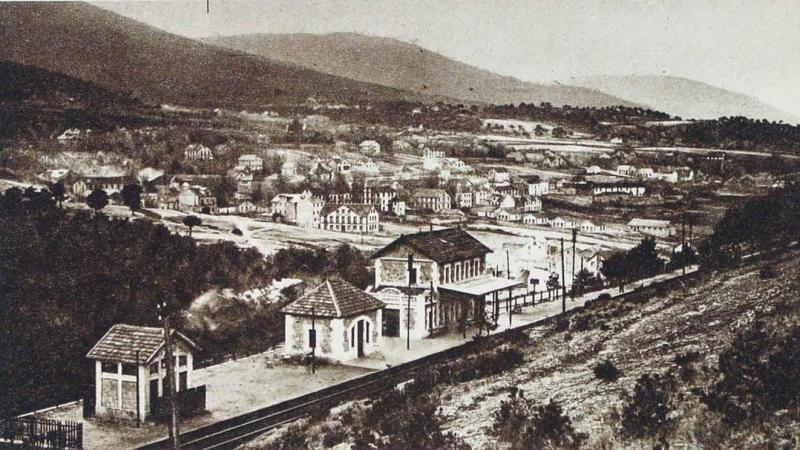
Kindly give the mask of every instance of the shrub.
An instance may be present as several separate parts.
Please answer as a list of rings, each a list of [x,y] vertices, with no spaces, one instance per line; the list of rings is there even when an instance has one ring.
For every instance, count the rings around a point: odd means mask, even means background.
[[[612,298],[610,293],[601,293],[597,298],[598,301],[607,301],[612,299],[610,298]]]
[[[682,366],[699,361],[701,359],[701,355],[696,351],[691,351],[687,352],[678,354],[674,357],[674,361],[676,365]]]
[[[343,442],[347,437],[347,433],[343,426],[339,423],[326,427],[323,433],[322,443],[325,448],[333,447]]]
[[[511,392],[510,401],[502,402],[500,408],[495,414],[495,420],[493,424],[493,431],[500,440],[511,444],[511,449],[577,449],[588,438],[585,434],[576,432],[569,417],[564,414],[560,405],[552,400],[546,405],[537,405],[531,400],[525,399],[522,391],[516,389]]]
[[[645,374],[638,379],[632,396],[622,411],[622,436],[628,438],[641,438],[648,437],[665,432],[672,422],[668,415],[670,411],[672,394],[675,386],[675,380],[671,375]]]
[[[231,232],[235,235],[242,236],[243,234],[243,232],[239,229],[236,227],[234,227]]]
[[[775,270],[772,266],[765,266],[760,269],[759,274],[759,278],[763,280],[770,279],[777,277],[777,274]]]
[[[613,382],[617,381],[621,375],[621,371],[617,368],[613,362],[609,360],[606,360],[594,366],[593,371],[596,377],[604,381]]]

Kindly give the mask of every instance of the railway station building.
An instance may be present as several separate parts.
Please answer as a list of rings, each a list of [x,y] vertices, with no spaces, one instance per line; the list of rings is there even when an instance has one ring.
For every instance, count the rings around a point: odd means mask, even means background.
[[[375,271],[375,285],[367,290],[384,303],[382,327],[383,337],[405,337],[407,332],[415,340],[436,336],[440,333],[456,330],[468,323],[472,323],[489,309],[496,316],[499,311],[500,297],[509,298],[513,289],[525,286],[525,281],[498,277],[493,275],[486,265],[486,257],[492,250],[466,231],[458,227],[402,235],[372,255]]]
[[[313,342],[316,356],[339,362],[351,360],[370,354],[379,348],[381,337],[382,311],[385,305],[382,301],[339,278],[329,278],[296,300],[284,307],[281,311],[285,316],[285,342],[284,353],[291,355],[307,355],[311,353]]]

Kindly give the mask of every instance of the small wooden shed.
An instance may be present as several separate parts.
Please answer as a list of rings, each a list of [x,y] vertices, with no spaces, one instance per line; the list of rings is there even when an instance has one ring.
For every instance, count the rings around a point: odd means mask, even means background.
[[[103,336],[87,354],[87,358],[95,361],[95,415],[121,419],[144,420],[148,417],[157,398],[163,396],[167,390],[164,332],[163,328],[116,324]],[[192,387],[193,352],[200,348],[180,332],[173,330],[172,337],[177,391],[187,390]]]

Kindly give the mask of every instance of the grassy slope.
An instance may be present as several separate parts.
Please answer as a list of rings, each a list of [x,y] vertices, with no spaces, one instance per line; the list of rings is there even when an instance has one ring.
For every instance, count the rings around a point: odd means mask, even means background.
[[[671,443],[687,443],[707,448],[757,447],[799,431],[798,422],[791,419],[771,428],[744,428],[732,434],[721,427],[717,416],[707,411],[688,389],[693,386],[705,387],[716,374],[717,357],[739,330],[754,319],[756,312],[764,315],[771,326],[783,326],[798,319],[796,294],[800,288],[800,266],[796,262],[798,251],[783,256],[776,266],[779,276],[770,280],[759,280],[757,265],[710,276],[685,289],[679,289],[641,305],[617,300],[579,314],[592,317],[592,325],[586,331],[576,331],[574,315],[572,330],[556,332],[551,325],[532,333],[535,343],[527,350],[527,365],[497,377],[449,387],[443,398],[443,413],[448,416],[448,428],[467,438],[474,448],[492,448],[494,439],[486,430],[510,386],[518,386],[525,391],[527,397],[543,402],[553,399],[560,402],[579,430],[590,434],[587,448],[639,448],[652,443],[622,441],[615,435],[619,425],[618,411],[640,375],[651,372],[664,372],[675,367],[674,356],[689,351],[698,351],[703,357],[695,366],[697,373],[691,383],[683,383],[679,394],[678,427],[670,436]],[[606,358],[612,359],[624,374],[616,383],[602,382],[593,375],[592,367]]]
[[[345,79],[289,64],[205,44],[165,32],[105,10],[84,3],[6,3],[0,6],[0,58],[65,74],[100,85],[110,90],[151,102],[180,104],[204,107],[218,106],[264,108],[270,103],[303,101],[308,97],[339,101],[380,100],[422,97],[395,89]]]
[[[352,33],[335,33],[320,35],[297,33],[293,34],[255,34],[221,37],[207,40],[211,43],[348,78],[411,91],[445,96],[477,102],[492,103],[534,103],[549,102],[555,105],[591,106],[634,105],[634,103],[590,88],[555,84],[544,84],[527,82],[508,76],[504,76],[457,61],[421,47],[391,38],[385,38]]]

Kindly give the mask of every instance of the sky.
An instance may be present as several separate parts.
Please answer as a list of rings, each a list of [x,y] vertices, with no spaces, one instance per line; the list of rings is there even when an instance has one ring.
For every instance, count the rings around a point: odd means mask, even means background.
[[[355,32],[404,40],[478,67],[529,81],[569,83],[571,78],[588,75],[665,75],[682,76],[755,97],[800,117],[800,0],[429,0],[259,0],[245,1],[201,0],[196,1],[128,1],[92,2],[99,6],[176,34],[192,37],[254,33],[310,33]]]

